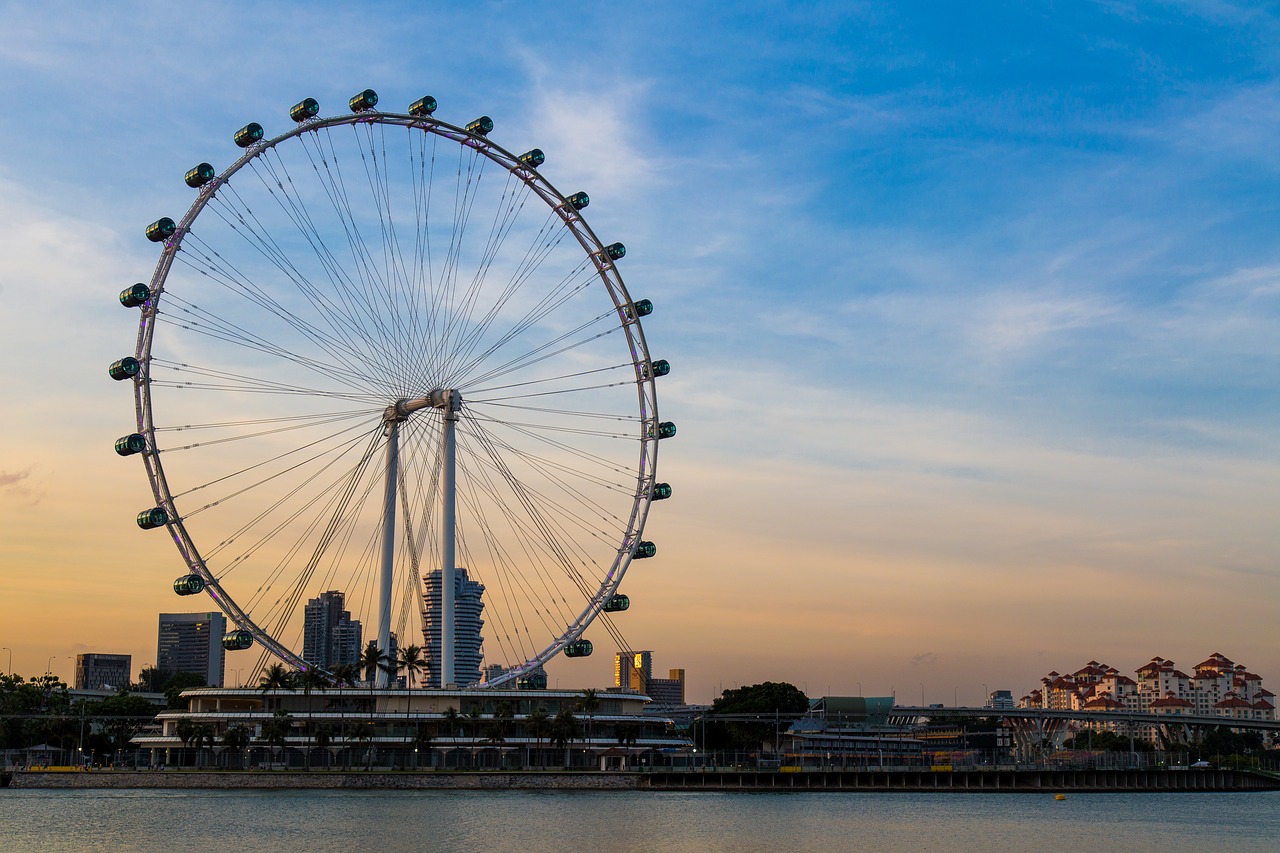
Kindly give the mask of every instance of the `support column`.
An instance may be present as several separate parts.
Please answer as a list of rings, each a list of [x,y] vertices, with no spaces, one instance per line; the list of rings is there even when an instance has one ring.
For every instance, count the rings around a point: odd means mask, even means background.
[[[452,688],[456,686],[455,669],[455,563],[456,509],[456,428],[460,395],[456,392],[448,392],[450,398],[443,408],[444,442],[442,481],[442,495],[443,513],[442,524],[441,609],[441,687]]]
[[[396,506],[396,495],[398,475],[398,435],[399,419],[387,418],[387,445],[385,471],[382,558],[380,580],[378,648],[385,653],[390,653],[391,605],[393,582]],[[389,685],[389,673],[380,669],[376,674],[376,687],[385,688]]]

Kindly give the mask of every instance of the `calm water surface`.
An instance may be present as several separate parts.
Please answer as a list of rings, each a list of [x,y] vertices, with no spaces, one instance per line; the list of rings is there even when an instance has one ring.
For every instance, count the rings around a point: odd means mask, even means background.
[[[1046,794],[776,794],[521,792],[40,791],[0,789],[0,851],[60,851],[280,851],[284,853],[341,853],[431,850],[484,851],[764,851],[787,850],[891,851],[1161,851],[1280,851],[1280,794],[1074,794],[1061,802]]]

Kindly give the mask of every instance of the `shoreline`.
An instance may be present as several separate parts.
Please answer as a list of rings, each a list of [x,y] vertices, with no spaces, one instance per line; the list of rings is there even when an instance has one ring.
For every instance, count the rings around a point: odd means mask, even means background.
[[[117,770],[69,771],[22,770],[3,773],[0,784],[15,789],[71,790],[77,789],[346,790],[513,790],[738,792],[794,792],[1043,793],[1221,793],[1280,790],[1280,779],[1250,771],[1214,770],[1092,771],[1088,770],[916,771],[810,771],[790,772],[720,771],[650,771],[639,773],[620,771],[299,771]]]

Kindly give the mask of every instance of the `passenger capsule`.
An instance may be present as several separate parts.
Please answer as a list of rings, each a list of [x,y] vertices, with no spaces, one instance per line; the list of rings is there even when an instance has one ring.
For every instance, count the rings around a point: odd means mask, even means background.
[[[264,132],[262,126],[255,122],[251,122],[236,132],[233,137],[233,140],[238,147],[246,148],[259,141],[263,138]]]
[[[674,437],[677,432],[676,425],[672,422],[668,421],[666,422],[661,422],[658,427],[658,439],[664,439]]]
[[[583,192],[577,192],[565,199],[569,205],[576,210],[581,210],[588,206],[590,201],[587,193]]]
[[[633,552],[633,558],[638,559],[650,558],[656,555],[656,544],[649,541],[639,541]]]
[[[491,132],[494,126],[492,119],[487,116],[482,116],[465,126],[465,130],[475,135],[484,136]]]
[[[535,148],[518,156],[518,160],[527,167],[536,168],[542,165],[545,161],[545,157],[544,153],[541,149]]]
[[[373,89],[366,89],[361,92],[353,96],[349,100],[349,107],[352,112],[359,112],[371,110],[375,107],[378,102],[378,95]]]
[[[191,574],[179,578],[173,582],[173,586],[174,592],[181,596],[193,595],[202,592],[205,588],[205,581],[199,575]]]
[[[136,520],[138,525],[141,529],[153,529],[164,526],[169,520],[166,510],[162,507],[156,507],[139,513]]]
[[[661,359],[650,362],[650,374],[654,377],[665,376],[669,374],[671,369],[669,362],[664,359]]]
[[[148,240],[152,242],[160,242],[172,236],[176,230],[176,225],[173,220],[167,217],[163,217],[147,226],[145,233]]]
[[[430,116],[437,108],[437,102],[435,98],[429,95],[421,98],[414,102],[409,106],[408,113],[413,116],[422,117]]]
[[[653,500],[664,500],[670,498],[672,494],[672,489],[669,483],[656,483],[653,487],[651,495]]]
[[[298,123],[304,122],[318,115],[319,109],[318,101],[309,97],[290,108],[289,113],[290,118]]]
[[[140,364],[137,359],[130,357],[124,357],[111,364],[109,368],[109,375],[115,380],[119,381],[137,376],[140,371]]]
[[[144,436],[138,433],[134,433],[117,439],[114,446],[117,454],[121,456],[128,456],[146,451],[146,441]]]
[[[605,247],[604,251],[607,257],[611,260],[618,260],[625,256],[626,252],[625,246],[621,243],[614,243]]]
[[[236,630],[225,635],[222,641],[224,649],[233,651],[238,650],[244,650],[250,648],[253,644],[253,637],[252,633],[246,630]]]
[[[150,291],[146,284],[141,283],[137,283],[119,292],[119,300],[122,305],[129,308],[136,307],[144,304],[150,298]]]
[[[547,677],[545,672],[536,672],[525,676],[517,678],[516,685],[518,690],[545,690],[547,687]]]
[[[568,643],[564,648],[564,653],[566,657],[583,657],[590,656],[593,651],[593,644],[588,640],[581,639]]]
[[[650,315],[653,311],[654,307],[652,302],[647,299],[642,299],[624,307],[624,312],[625,316],[628,321],[633,321],[638,318]]]
[[[620,612],[629,609],[630,604],[630,600],[628,596],[624,594],[613,595],[604,605],[602,609],[606,612]]]
[[[215,171],[212,165],[207,163],[201,163],[191,169],[185,174],[184,181],[189,187],[198,188],[202,186],[215,177]]]

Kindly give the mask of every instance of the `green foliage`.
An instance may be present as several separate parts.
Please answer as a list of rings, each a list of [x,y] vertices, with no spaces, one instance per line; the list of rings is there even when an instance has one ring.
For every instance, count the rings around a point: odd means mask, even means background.
[[[705,728],[700,739],[710,750],[758,750],[765,742],[772,743],[779,727],[784,731],[790,723],[790,717],[807,711],[809,702],[805,694],[792,684],[783,682],[765,682],[759,684],[728,690],[715,700],[703,724]],[[717,715],[760,715],[762,721],[716,720]],[[775,721],[766,720],[769,715],[775,715]]]
[[[191,688],[206,686],[206,680],[198,674],[186,672],[176,672],[167,678],[163,691],[166,697],[168,710],[186,710],[188,702],[180,697],[182,691]]]
[[[1207,732],[1199,747],[1204,754],[1221,757],[1228,756],[1254,756],[1263,750],[1262,732],[1255,731],[1233,732],[1222,725]]]
[[[1089,732],[1084,730],[1062,744],[1066,749],[1104,751],[1122,753],[1130,752],[1131,746],[1131,738],[1126,734],[1122,735],[1113,732],[1099,731]],[[1133,738],[1132,743],[1133,752],[1152,752],[1154,748],[1151,743],[1141,738]]]

